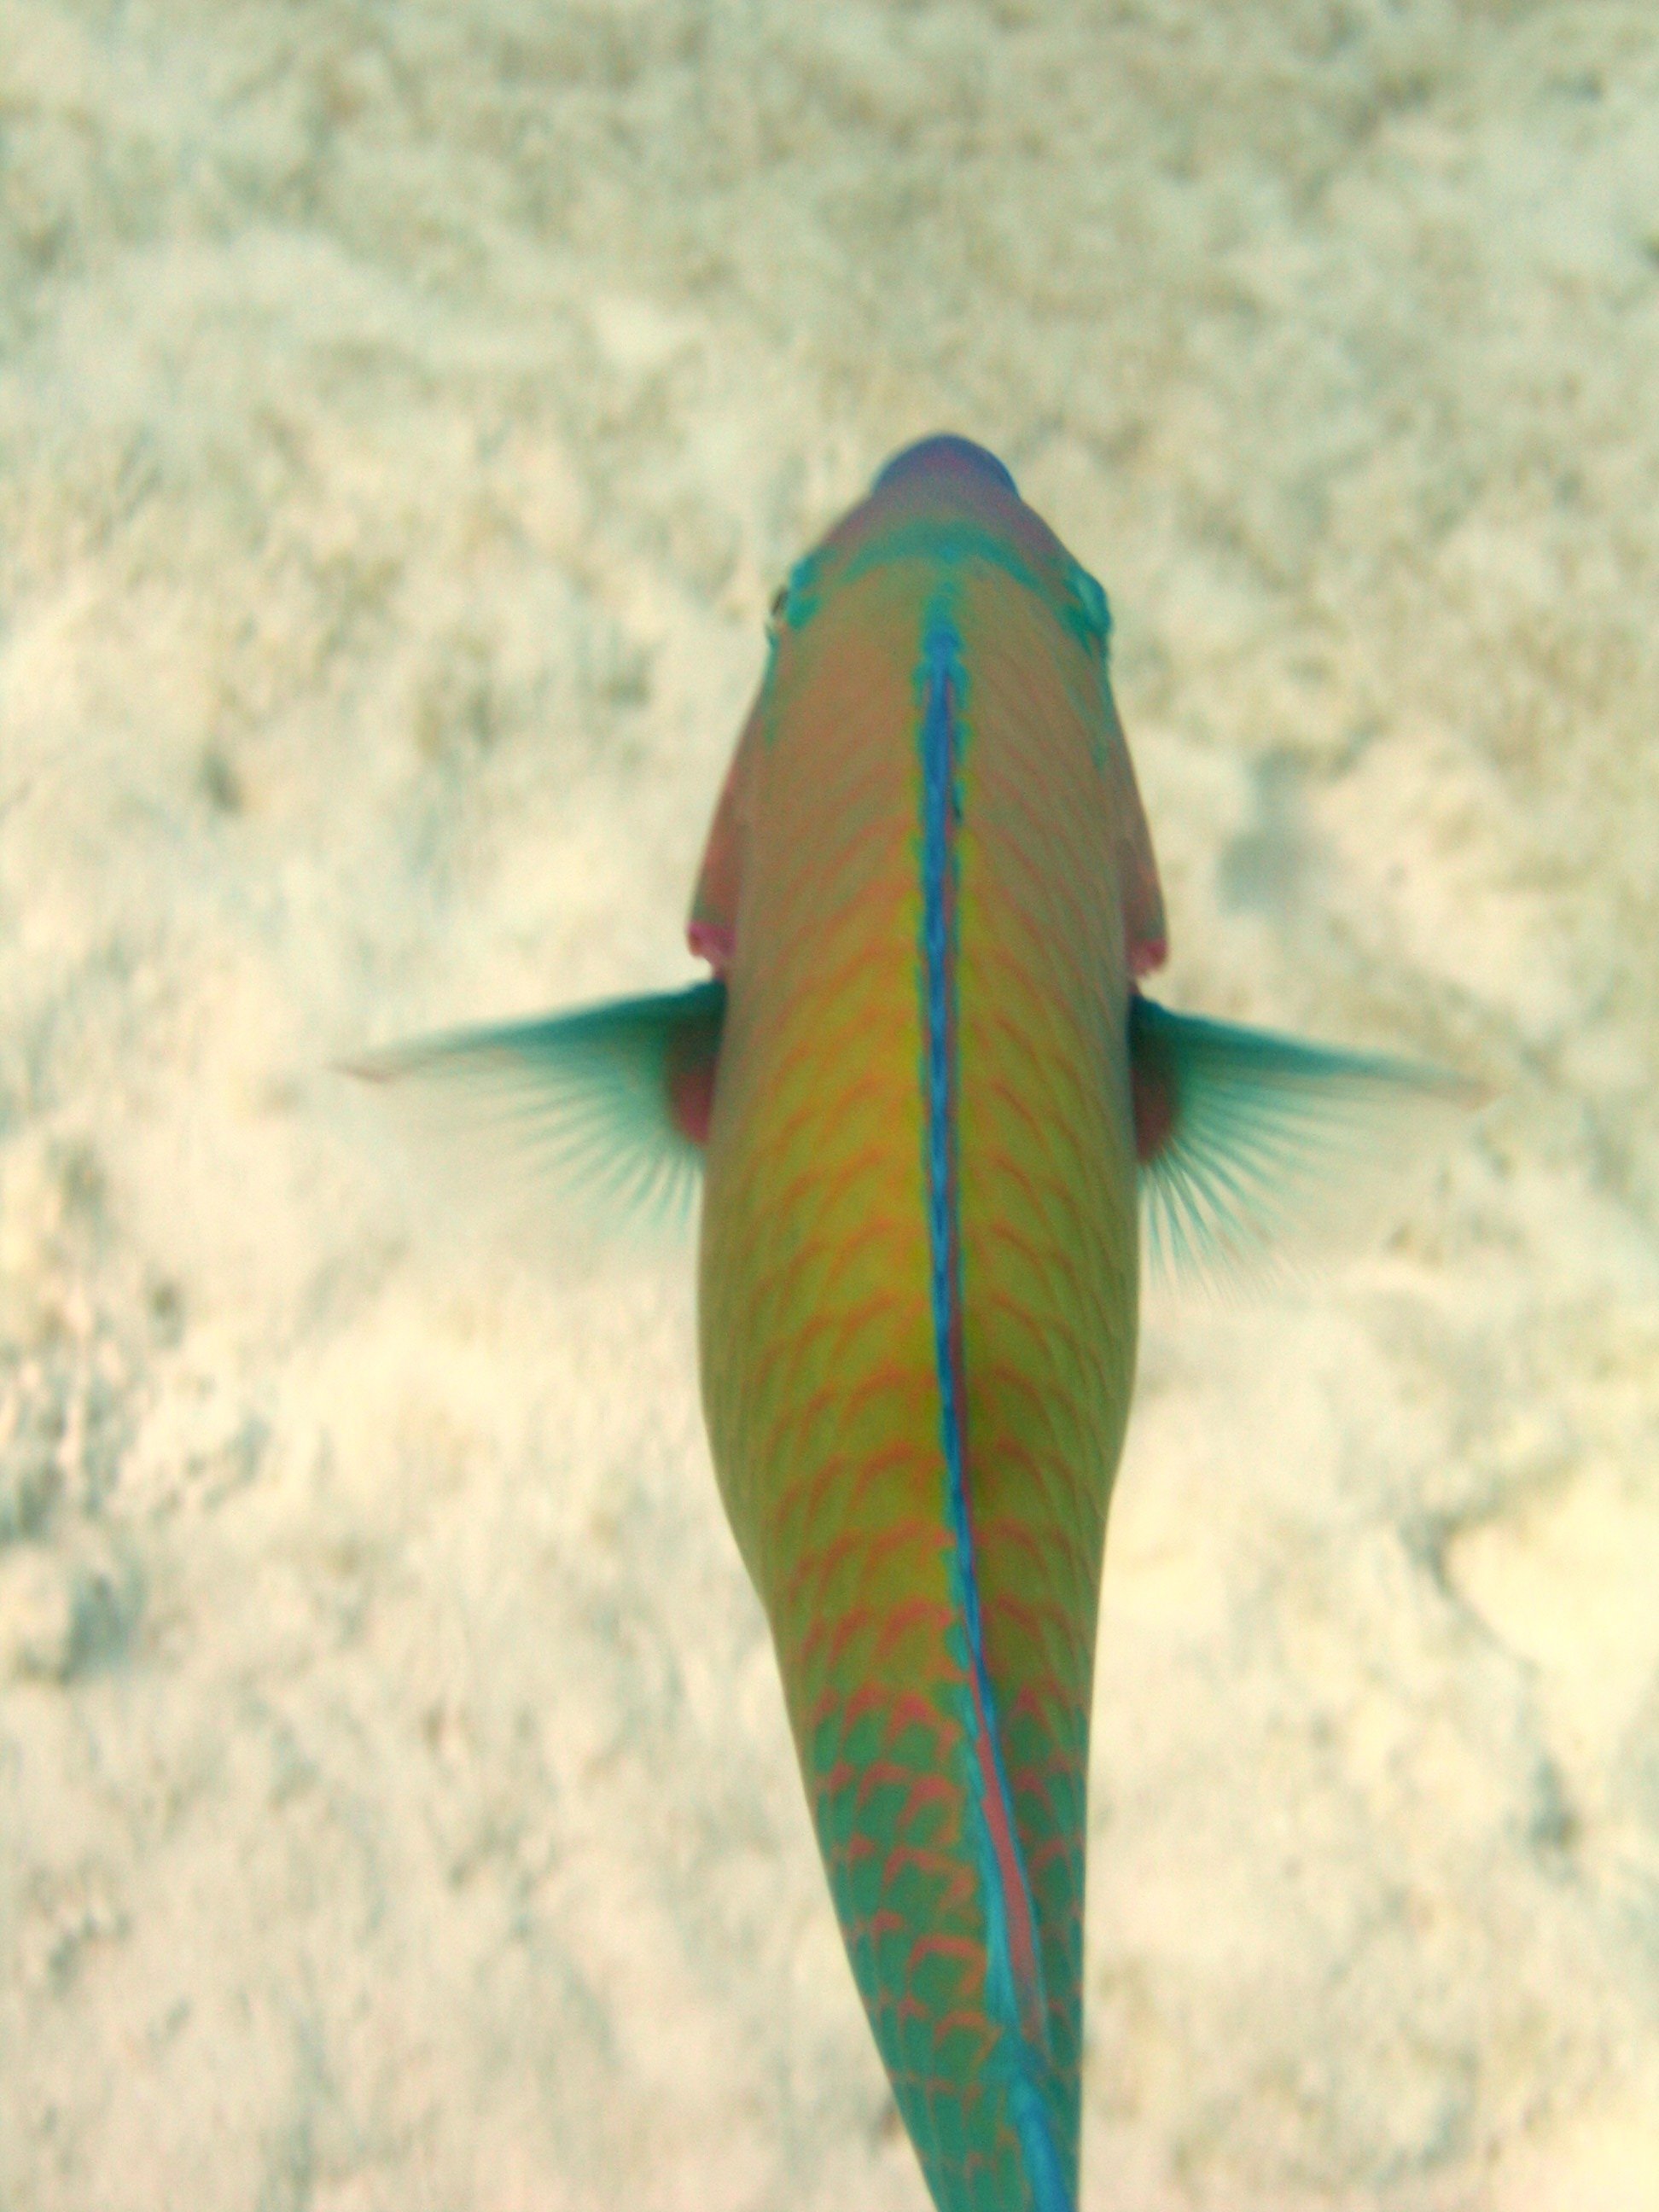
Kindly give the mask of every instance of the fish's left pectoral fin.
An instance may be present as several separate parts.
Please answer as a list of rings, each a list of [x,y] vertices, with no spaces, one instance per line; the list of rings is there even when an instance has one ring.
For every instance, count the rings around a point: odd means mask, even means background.
[[[1283,1036],[1170,1012],[1136,993],[1129,1008],[1129,1060],[1146,1247],[1154,1275],[1179,1284],[1231,1287],[1282,1271],[1301,1254],[1352,1241],[1373,1225],[1391,1188],[1438,1146],[1456,1119],[1487,1100],[1486,1088],[1452,1072],[1389,1056],[1338,1051]]]
[[[343,1064],[343,1071],[384,1089],[420,1136],[435,1139],[472,1180],[483,1180],[509,1206],[550,1202],[556,1214],[590,1231],[647,1234],[682,1228],[691,1214],[708,1128],[726,1000],[725,985],[715,980],[673,993],[606,1002],[528,1022],[453,1032],[391,1048]]]

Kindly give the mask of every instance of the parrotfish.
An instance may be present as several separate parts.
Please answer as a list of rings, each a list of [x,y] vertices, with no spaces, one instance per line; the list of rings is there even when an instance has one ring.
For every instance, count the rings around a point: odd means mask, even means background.
[[[1060,2212],[1078,2201],[1090,1717],[1108,1507],[1132,1398],[1144,1231],[1176,1266],[1222,1274],[1266,1248],[1416,1112],[1469,1096],[1456,1077],[1397,1059],[1338,1052],[1168,1012],[1139,988],[1166,956],[1165,916],[1147,823],[1109,683],[1108,599],[983,448],[941,434],[901,452],[777,594],[764,673],[719,799],[691,908],[689,943],[714,974],[690,988],[393,1048],[361,1069],[444,1097],[572,1200],[630,1219],[674,1209],[701,1178],[699,1328],[702,1402],[720,1497],[769,1626],[810,1812],[848,1961],[897,2106],[939,2212]]]

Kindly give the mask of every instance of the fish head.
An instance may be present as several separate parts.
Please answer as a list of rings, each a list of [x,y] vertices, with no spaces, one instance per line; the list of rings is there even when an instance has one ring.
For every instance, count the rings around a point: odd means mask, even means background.
[[[878,471],[869,491],[793,569],[776,605],[775,629],[780,646],[807,628],[836,592],[876,569],[921,569],[922,589],[930,589],[939,568],[986,562],[1043,599],[1063,628],[1103,669],[1107,657],[1111,621],[1104,592],[1022,497],[1010,470],[988,449],[955,434],[934,434],[898,451]]]
[[[1097,734],[1097,755],[1106,781],[1130,973],[1139,977],[1166,957],[1164,909],[1150,835],[1109,682],[1110,609],[1101,585],[1022,497],[1011,471],[983,446],[947,432],[903,447],[882,466],[867,493],[793,569],[772,604],[768,666],[722,792],[698,882],[688,933],[692,950],[725,975],[731,965],[741,905],[742,853],[754,814],[757,757],[805,686],[832,682],[846,658],[849,624],[863,621],[870,580],[882,578],[884,604],[913,623],[920,639],[925,610],[954,572],[989,572],[1027,607],[1035,600],[1043,617],[1030,630],[1037,651],[1067,661]]]

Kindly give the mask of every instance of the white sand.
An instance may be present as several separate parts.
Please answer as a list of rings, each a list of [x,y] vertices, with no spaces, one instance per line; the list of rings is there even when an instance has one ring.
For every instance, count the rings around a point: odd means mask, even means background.
[[[902,438],[945,424],[986,439],[1113,594],[1121,697],[1166,876],[1176,1004],[1450,1059],[1506,1089],[1384,1247],[1297,1300],[1152,1319],[1107,1573],[1097,1737],[1085,2203],[1100,2212],[1650,2212],[1659,2204],[1659,29],[1647,4],[1277,0],[1275,6],[999,4],[94,6],[3,0],[0,46],[0,2196],[5,2212],[910,2210],[924,2202],[838,1952],[757,1614],[719,1515],[696,1403],[689,1266],[553,1273],[415,1222],[329,1055],[428,1026],[679,979],[689,882],[780,574]]]

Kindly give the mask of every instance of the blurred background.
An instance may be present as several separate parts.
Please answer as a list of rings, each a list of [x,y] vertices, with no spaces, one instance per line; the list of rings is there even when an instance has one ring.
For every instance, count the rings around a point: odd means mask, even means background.
[[[1642,2212],[1659,2206],[1659,27],[1650,8],[1583,0],[669,0],[0,4],[0,2203],[7,2212],[572,2212],[629,2203],[648,2212],[920,2212],[925,2199],[842,1960],[759,1617],[720,1514],[696,1405],[690,1261],[539,1264],[442,1220],[330,1060],[414,1030],[680,981],[690,880],[781,574],[903,440],[947,426],[989,443],[1114,600],[1118,692],[1164,871],[1176,1006],[1449,1061],[1502,1091],[1366,1253],[1297,1293],[1151,1313],[1109,1553],[1096,1719],[1083,2203],[1108,2212]]]

